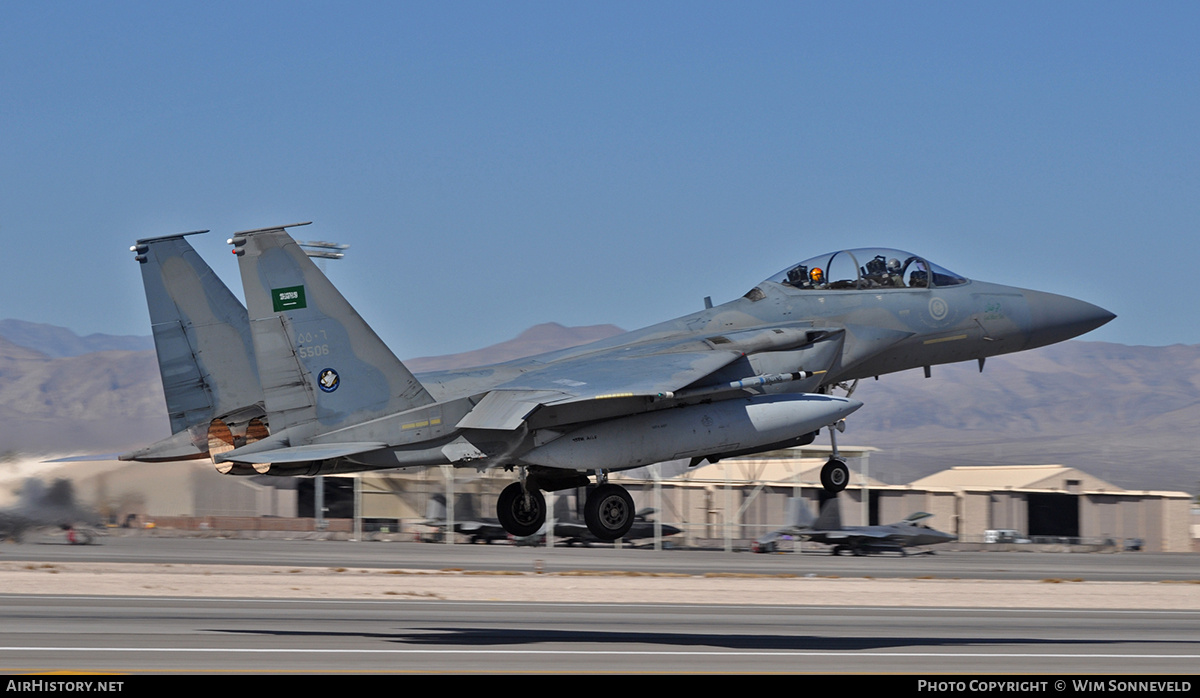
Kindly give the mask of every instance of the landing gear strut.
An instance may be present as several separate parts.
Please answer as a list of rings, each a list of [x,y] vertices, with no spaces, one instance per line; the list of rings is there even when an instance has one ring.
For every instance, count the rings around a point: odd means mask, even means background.
[[[847,464],[841,457],[837,446],[836,433],[845,429],[844,421],[840,421],[835,425],[830,425],[829,430],[832,448],[832,453],[830,458],[823,467],[820,476],[823,488],[829,493],[838,493],[844,490],[850,481],[850,474]]]
[[[600,470],[596,474],[598,485],[588,495],[584,509],[584,518],[589,531],[598,539],[606,542],[616,540],[626,535],[632,527],[636,517],[633,499],[624,487],[608,483],[606,473]],[[508,485],[500,494],[497,501],[497,516],[505,531],[517,537],[533,536],[545,525],[547,514],[545,499],[534,477],[526,478],[522,468],[521,480]]]
[[[546,522],[546,504],[544,496],[538,488],[532,486],[527,487],[520,482],[514,482],[506,487],[499,496],[497,503],[497,516],[504,529],[513,536],[522,537],[534,535]]]

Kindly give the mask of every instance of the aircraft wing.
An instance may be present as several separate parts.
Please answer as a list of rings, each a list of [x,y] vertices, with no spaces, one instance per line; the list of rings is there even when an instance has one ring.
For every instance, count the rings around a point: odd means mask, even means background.
[[[677,390],[701,379],[741,358],[741,352],[725,351],[702,351],[628,356],[616,351],[599,357],[590,357],[545,365],[497,387],[498,390],[549,391],[560,393],[561,397],[546,402],[560,402],[630,396],[652,396]]]
[[[515,429],[539,407],[553,408],[553,413],[544,417],[539,425],[567,424],[582,420],[616,416],[628,411],[621,406],[622,400],[639,402],[670,395],[688,387],[703,383],[706,378],[755,352],[791,350],[812,344],[815,339],[830,336],[828,331],[814,331],[806,322],[792,325],[759,328],[721,335],[701,336],[691,333],[672,338],[631,345],[621,345],[543,363],[536,360],[518,376],[498,385],[457,425],[461,428]],[[829,343],[829,351],[814,352],[812,366],[802,366],[806,370],[824,370],[832,360],[836,343]]]
[[[587,540],[587,539],[596,540],[594,536],[589,532],[585,524],[573,521],[556,521],[554,528],[554,534],[556,538],[568,539]]]
[[[887,539],[893,536],[893,532],[889,531],[876,531],[866,529],[859,531],[827,531],[815,532],[813,538],[815,541],[818,534],[823,541],[854,541],[861,540],[874,541]]]
[[[895,549],[902,548],[909,544],[907,537],[883,528],[865,527],[860,530],[839,530],[812,532],[804,536],[808,540],[834,546],[847,546],[852,549],[872,550]]]
[[[344,457],[386,448],[388,444],[381,442],[339,442],[331,444],[311,444],[296,446],[287,446],[255,451],[248,448],[244,448],[219,454],[215,458],[215,462],[232,462],[248,464],[289,463],[307,462]]]

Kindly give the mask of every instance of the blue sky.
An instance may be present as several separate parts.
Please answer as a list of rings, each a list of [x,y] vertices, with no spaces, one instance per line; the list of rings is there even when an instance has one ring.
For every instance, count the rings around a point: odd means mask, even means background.
[[[10,2],[0,5],[0,236],[9,261],[0,277],[0,316],[66,326],[80,333],[150,334],[138,271],[128,247],[134,238],[208,228],[194,244],[239,295],[236,265],[223,241],[237,230],[312,219],[296,236],[349,243],[348,257],[329,268],[335,282],[401,358],[464,351],[507,339],[534,323],[646,325],[736,297],[789,264],[833,249],[878,245],[911,250],[965,276],[1072,295],[1116,311],[1119,319],[1086,338],[1134,344],[1200,343],[1200,22],[1200,3],[1013,3],[401,2]]]

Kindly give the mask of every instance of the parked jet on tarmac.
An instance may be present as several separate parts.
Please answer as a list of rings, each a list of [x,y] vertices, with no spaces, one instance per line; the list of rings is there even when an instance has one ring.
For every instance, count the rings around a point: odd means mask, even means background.
[[[498,520],[478,516],[471,496],[457,497],[452,520],[448,515],[445,497],[436,493],[428,500],[425,520],[419,523],[437,530],[440,542],[446,530],[452,526],[454,532],[467,536],[472,543],[512,540],[523,545],[540,545],[545,543],[550,527],[549,522],[532,535],[518,538],[511,537]],[[577,544],[587,547],[600,541],[572,509],[577,498],[583,499],[582,488],[573,495],[559,494],[555,499],[553,523],[553,537],[563,545],[572,546]],[[657,534],[664,538],[682,533],[680,528],[650,520],[649,516],[655,513],[655,508],[647,507],[636,512],[633,524],[620,540],[634,545],[640,540],[653,539]]]
[[[510,536],[497,519],[491,519],[478,516],[471,496],[461,496],[456,498],[452,519],[448,514],[445,496],[437,493],[427,501],[426,519],[419,523],[437,531],[440,542],[448,528],[452,528],[453,532],[468,536],[471,543],[490,543],[495,540],[507,540]]]
[[[891,249],[842,250],[789,266],[735,300],[646,328],[578,347],[490,366],[413,376],[287,234],[280,226],[236,233],[229,241],[238,260],[246,301],[244,309],[181,235],[139,240],[133,249],[142,268],[174,436],[121,458],[152,461],[209,456],[222,473],[296,476],[445,465],[516,470],[518,480],[500,494],[497,514],[504,528],[518,537],[536,533],[547,517],[543,493],[597,482],[584,507],[587,526],[601,541],[621,538],[635,522],[634,501],[623,487],[607,482],[607,473],[685,457],[693,463],[811,443],[821,428],[836,425],[862,405],[848,396],[854,380],[919,367],[984,358],[1059,342],[1092,330],[1115,317],[1097,306],[1062,296],[969,280],[914,255]],[[834,443],[834,455],[822,471],[822,484],[832,492],[845,488],[849,472]],[[845,398],[831,394],[839,385],[848,389]]]
[[[821,505],[820,515],[814,519],[802,498],[794,497],[788,500],[789,525],[756,540],[753,545],[754,552],[774,552],[780,540],[794,537],[833,546],[830,552],[836,556],[847,550],[856,556],[891,551],[906,555],[906,547],[933,545],[957,540],[957,536],[935,530],[919,522],[932,517],[928,512],[917,512],[894,524],[866,526],[842,526],[838,497],[832,496]]]
[[[584,521],[580,521],[577,514],[570,509],[571,499],[560,497],[555,501],[554,522],[554,534],[556,539],[569,546],[578,544],[586,547],[598,542],[609,542],[599,540]],[[636,512],[632,526],[621,538],[626,544],[637,545],[639,541],[653,540],[658,535],[660,539],[680,534],[682,530],[674,526],[649,519],[656,511],[653,507],[646,507]]]
[[[15,542],[21,542],[28,532],[42,528],[62,529],[67,532],[67,541],[72,544],[88,544],[94,542],[97,535],[92,526],[99,525],[99,518],[95,512],[80,506],[76,500],[72,482],[65,479],[55,479],[48,486],[38,478],[27,478],[19,491],[19,500],[16,505],[0,510],[0,542],[11,538]]]

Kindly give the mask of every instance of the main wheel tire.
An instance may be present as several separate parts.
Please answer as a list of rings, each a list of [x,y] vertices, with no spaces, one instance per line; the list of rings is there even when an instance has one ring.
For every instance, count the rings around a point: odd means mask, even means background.
[[[624,487],[612,484],[603,484],[596,488],[589,494],[585,507],[585,522],[590,532],[602,541],[614,541],[624,536],[632,527],[636,514],[632,498]]]
[[[544,525],[546,518],[546,506],[545,499],[541,491],[535,488],[525,489],[518,481],[506,487],[499,496],[497,503],[497,516],[504,529],[514,536],[522,537],[534,535]]]
[[[844,461],[835,458],[831,458],[823,467],[820,476],[822,485],[825,490],[832,493],[837,493],[843,491],[849,483],[850,477],[850,473],[848,467]]]

